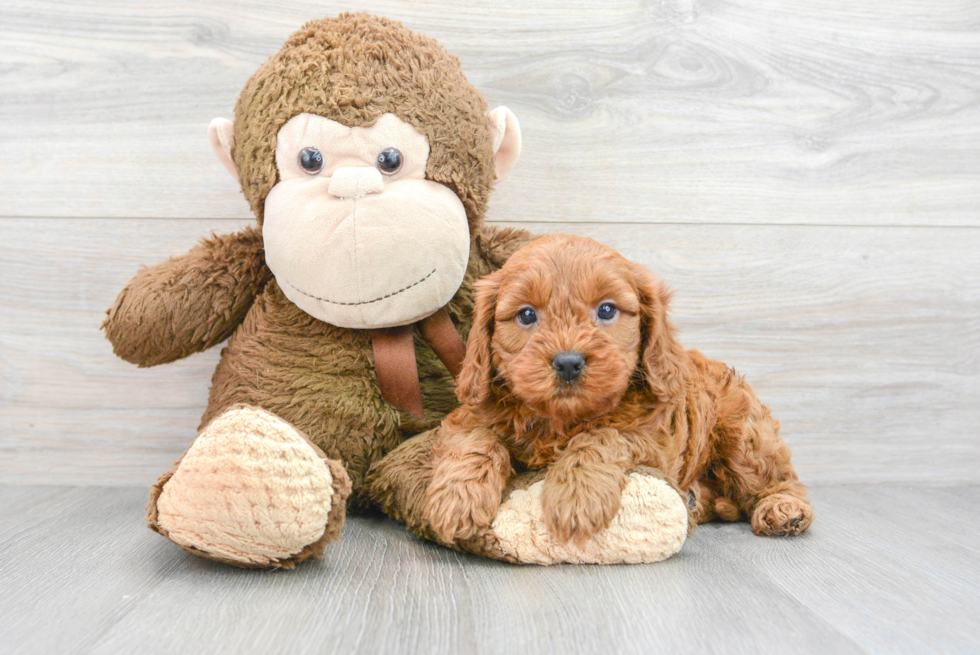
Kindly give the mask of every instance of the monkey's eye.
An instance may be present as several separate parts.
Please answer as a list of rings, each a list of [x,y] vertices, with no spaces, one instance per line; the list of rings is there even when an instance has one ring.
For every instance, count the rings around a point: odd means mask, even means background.
[[[618,314],[619,310],[612,302],[603,302],[597,307],[596,316],[600,321],[612,321]]]
[[[394,175],[402,166],[403,159],[400,151],[393,147],[389,147],[380,152],[377,158],[377,167],[384,175]]]
[[[523,326],[530,326],[536,323],[538,319],[537,318],[536,311],[531,307],[524,307],[517,312],[517,322]]]
[[[306,147],[299,152],[299,161],[300,165],[305,172],[310,175],[316,175],[323,169],[323,157],[320,151],[314,147]]]

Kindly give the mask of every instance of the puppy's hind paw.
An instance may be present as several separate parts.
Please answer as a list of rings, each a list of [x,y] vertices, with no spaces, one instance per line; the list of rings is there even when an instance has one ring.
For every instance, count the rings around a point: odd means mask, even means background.
[[[812,523],[814,515],[813,508],[807,500],[783,493],[777,493],[763,498],[757,504],[753,512],[751,521],[753,532],[758,535],[777,536],[793,536],[798,535],[808,529]]]

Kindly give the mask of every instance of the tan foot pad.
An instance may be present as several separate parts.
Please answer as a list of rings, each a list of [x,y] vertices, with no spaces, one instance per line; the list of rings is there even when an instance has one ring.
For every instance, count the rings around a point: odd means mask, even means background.
[[[270,413],[253,407],[236,407],[221,414],[204,429],[171,474],[161,479],[162,488],[154,506],[152,497],[148,515],[150,526],[190,551],[236,565],[258,567],[292,566],[296,562],[322,552],[329,522],[343,524],[345,500],[351,486],[344,470],[335,462],[331,462],[292,425]],[[338,533],[341,525],[330,525],[330,533]]]
[[[580,546],[573,543],[564,544],[557,541],[546,528],[543,518],[541,503],[542,482],[536,482],[526,489],[514,491],[501,506],[492,524],[492,530],[505,554],[522,562],[539,564],[576,563],[610,564],[623,563],[648,563],[664,560],[679,551],[687,537],[688,513],[682,498],[670,484],[659,478],[631,472],[623,492],[621,508],[609,527]]]

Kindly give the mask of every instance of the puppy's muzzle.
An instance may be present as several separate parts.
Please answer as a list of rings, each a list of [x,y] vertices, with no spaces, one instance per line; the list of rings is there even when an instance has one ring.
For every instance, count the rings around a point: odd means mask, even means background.
[[[555,371],[557,375],[563,382],[568,383],[574,382],[581,374],[586,364],[585,359],[579,352],[563,352],[555,355],[552,361],[552,367]]]

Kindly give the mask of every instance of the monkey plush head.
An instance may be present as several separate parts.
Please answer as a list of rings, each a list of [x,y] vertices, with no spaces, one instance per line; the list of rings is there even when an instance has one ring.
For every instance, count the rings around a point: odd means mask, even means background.
[[[240,184],[263,230],[266,261],[285,295],[308,314],[336,326],[365,329],[407,325],[433,314],[454,296],[466,271],[472,238],[480,231],[491,186],[511,168],[520,152],[520,132],[515,116],[503,106],[488,113],[485,99],[464,77],[458,60],[435,42],[389,19],[358,13],[309,22],[289,38],[284,47],[253,74],[237,101],[234,122],[216,118],[208,129],[213,148]]]

